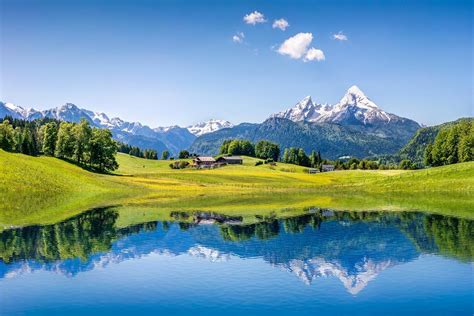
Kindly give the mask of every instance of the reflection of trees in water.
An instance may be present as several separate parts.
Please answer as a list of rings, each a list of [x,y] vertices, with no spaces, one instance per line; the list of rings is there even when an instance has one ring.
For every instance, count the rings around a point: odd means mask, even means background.
[[[33,258],[39,261],[50,261],[69,258],[80,258],[84,260],[92,253],[96,252],[109,250],[112,242],[116,237],[115,222],[118,216],[116,212],[109,210],[95,210],[80,215],[63,222],[54,225],[40,226],[34,226],[4,231],[0,235],[0,258],[7,263],[20,259]]]
[[[380,224],[399,228],[416,246],[419,252],[438,253],[465,261],[471,261],[474,257],[474,221],[438,215],[430,215],[406,212],[399,213],[393,212],[329,212],[320,210],[311,214],[281,219],[269,218],[258,218],[259,222],[247,225],[233,225],[229,224],[219,225],[222,240],[239,242],[251,239],[264,240],[275,238],[284,230],[285,233],[298,234],[309,228],[318,230],[324,221],[338,221],[347,225],[358,222],[375,222]],[[42,226],[35,226],[4,231],[0,233],[0,260],[7,263],[25,259],[34,259],[43,262],[73,258],[87,259],[93,253],[110,251],[113,242],[125,236],[146,231],[155,231],[160,228],[166,233],[170,228],[171,222],[149,222],[118,229],[115,224],[118,217],[117,213],[112,210],[103,209],[91,211],[54,225]],[[181,231],[189,230],[196,226],[194,222],[177,221]],[[353,236],[354,240],[359,236]]]
[[[425,229],[429,235],[433,237],[434,241],[438,248],[440,253],[444,255],[457,258],[464,261],[469,261],[474,259],[474,221],[470,221],[451,217],[445,217],[438,215],[431,215],[425,219]]]

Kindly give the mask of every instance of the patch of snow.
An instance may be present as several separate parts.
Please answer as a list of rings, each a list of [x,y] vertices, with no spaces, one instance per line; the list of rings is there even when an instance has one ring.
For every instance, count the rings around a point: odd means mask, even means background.
[[[199,136],[220,130],[220,129],[233,127],[234,125],[228,121],[211,119],[211,120],[193,125],[187,127],[188,131],[193,134],[197,136]]]

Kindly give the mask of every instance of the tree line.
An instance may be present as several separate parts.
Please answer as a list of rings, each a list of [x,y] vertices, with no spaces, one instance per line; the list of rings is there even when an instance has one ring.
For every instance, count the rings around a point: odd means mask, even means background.
[[[314,168],[319,168],[323,162],[323,160],[319,151],[317,152],[313,150],[309,156],[305,152],[303,148],[290,147],[285,149],[282,158],[282,162],[292,164]]]
[[[112,134],[110,130],[91,127],[88,121],[83,119],[78,123],[62,122],[57,120],[47,119],[43,119],[32,121],[14,119],[10,117],[6,117],[0,125],[0,148],[6,151],[23,153],[29,155],[36,155],[43,154],[73,161],[80,165],[101,171],[110,171],[118,168],[118,164],[115,157],[118,149],[117,143],[112,138]]]
[[[118,142],[118,152],[124,153],[133,156],[146,159],[157,160],[158,158],[158,153],[156,150],[152,149],[146,149],[142,150],[141,148],[120,142]]]
[[[460,162],[474,161],[474,126],[472,120],[462,120],[453,125],[442,128],[438,133],[433,143],[428,144],[424,153],[424,163],[428,166],[439,166],[452,164]]]
[[[279,145],[265,140],[260,141],[255,144],[247,140],[234,139],[230,139],[224,141],[220,147],[219,152],[220,155],[244,155],[257,158],[264,159],[270,159],[274,161],[278,161],[280,156],[280,149]]]

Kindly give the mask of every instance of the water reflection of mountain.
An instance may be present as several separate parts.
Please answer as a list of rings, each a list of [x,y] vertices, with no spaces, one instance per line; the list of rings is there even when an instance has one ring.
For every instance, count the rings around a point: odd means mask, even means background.
[[[0,277],[8,277],[40,269],[52,271],[69,276],[110,264],[155,253],[174,255],[187,254],[215,261],[229,260],[233,255],[245,258],[261,258],[268,263],[293,273],[308,285],[319,277],[335,276],[340,279],[350,293],[356,294],[382,271],[392,266],[415,259],[422,253],[438,253],[465,261],[473,261],[474,221],[436,215],[426,215],[419,213],[362,213],[317,211],[311,214],[279,220],[260,218],[260,222],[250,225],[198,225],[185,215],[187,222],[151,222],[124,228],[115,227],[117,215],[113,210],[95,210],[55,225],[29,227],[0,232]]]

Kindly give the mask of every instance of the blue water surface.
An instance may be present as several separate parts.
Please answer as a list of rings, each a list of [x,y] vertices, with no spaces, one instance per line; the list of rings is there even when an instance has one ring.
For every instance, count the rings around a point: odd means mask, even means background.
[[[185,221],[151,222],[124,228],[116,227],[113,211],[97,210],[56,225],[23,228],[0,233],[2,257],[0,263],[0,310],[2,315],[26,314],[31,315],[124,315],[128,314],[217,315],[368,315],[407,315],[424,313],[434,315],[473,315],[474,279],[472,253],[473,221],[418,213],[376,213],[365,216],[344,212],[310,214],[286,219],[261,218],[253,224],[197,221],[190,218]]]

